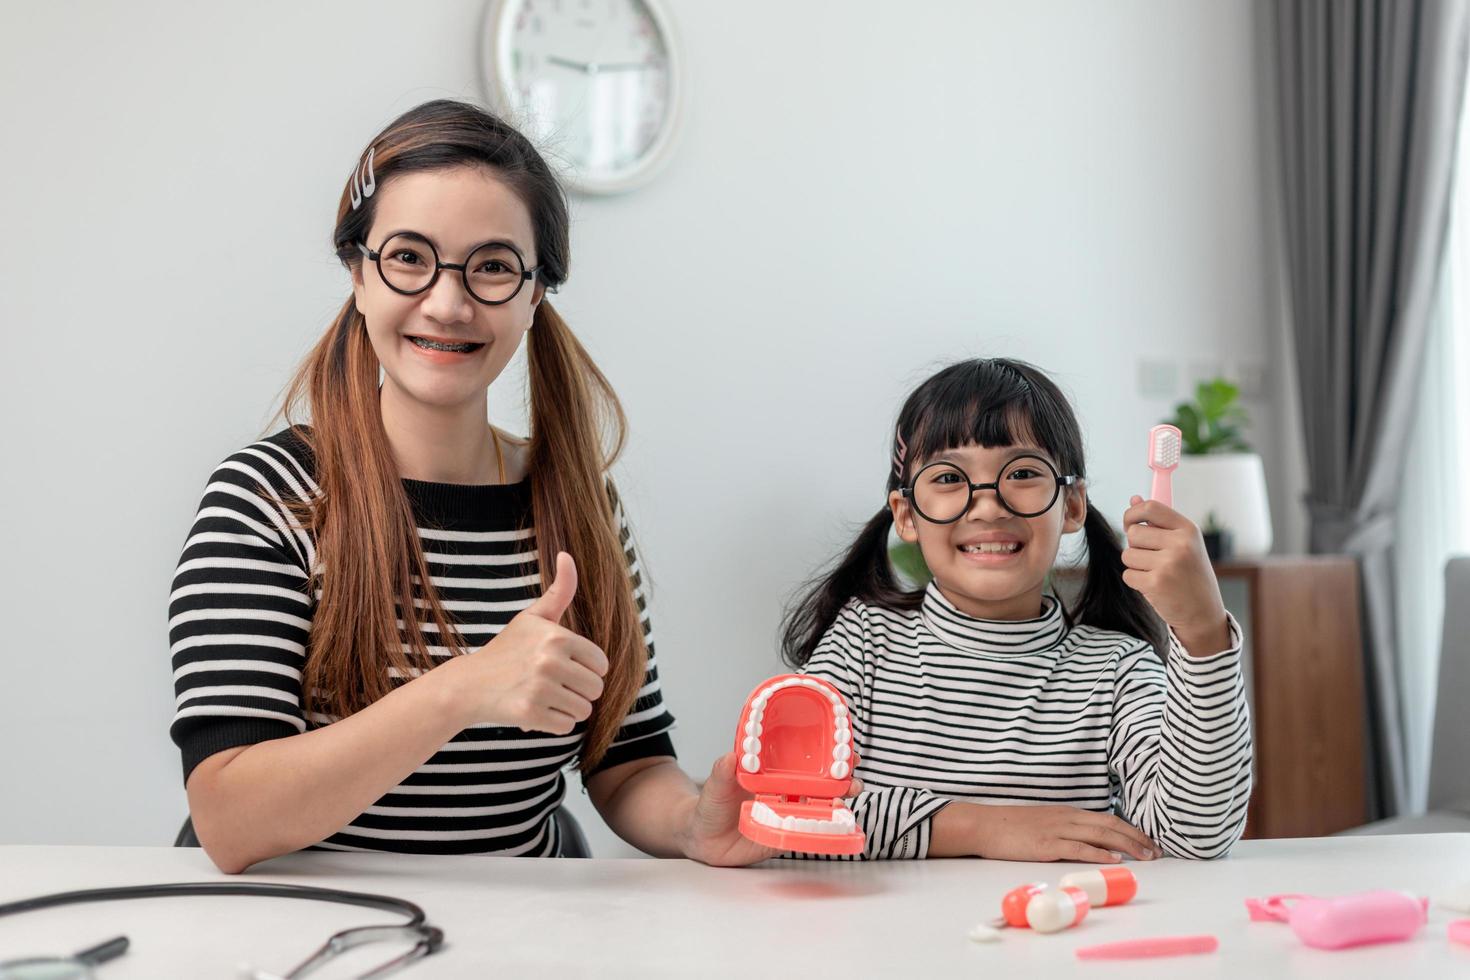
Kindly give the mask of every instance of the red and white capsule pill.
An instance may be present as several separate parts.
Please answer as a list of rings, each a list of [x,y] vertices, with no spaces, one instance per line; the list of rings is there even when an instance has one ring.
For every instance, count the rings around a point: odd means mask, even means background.
[[[1026,921],[1035,932],[1051,933],[1075,926],[1086,917],[1090,904],[1087,894],[1080,888],[1065,886],[1055,890],[1049,890],[1034,895],[1026,905]]]
[[[1002,916],[1007,926],[1019,928],[1029,928],[1026,913],[1027,905],[1032,897],[1047,890],[1047,883],[1034,882],[1019,886],[1006,893],[1001,902]]]
[[[1122,867],[1107,867],[1067,874],[1059,881],[1062,886],[1080,888],[1086,893],[1092,908],[1125,904],[1133,899],[1137,891],[1137,880],[1129,869]]]

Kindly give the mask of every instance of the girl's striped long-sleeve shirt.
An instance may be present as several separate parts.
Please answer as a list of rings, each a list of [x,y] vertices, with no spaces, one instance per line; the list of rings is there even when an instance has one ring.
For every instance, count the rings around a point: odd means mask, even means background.
[[[310,449],[290,428],[235,453],[214,470],[177,566],[168,612],[176,707],[170,733],[181,751],[185,781],[201,760],[224,749],[295,735],[337,720],[303,709],[302,672],[319,591],[314,540],[289,517],[282,500],[308,500],[317,492]],[[316,846],[332,849],[545,856],[562,853],[554,812],[565,794],[564,771],[578,756],[586,725],[584,721],[565,737],[479,724],[460,733],[344,828]],[[542,592],[529,483],[467,486],[404,480],[434,585],[467,650],[484,645]],[[639,758],[675,755],[669,733],[675,722],[663,704],[640,568],[619,506],[617,516],[649,654],[644,684],[598,770]],[[441,661],[453,654],[431,622],[420,626],[431,655]]]
[[[1251,783],[1252,742],[1242,674],[1239,626],[1230,618],[1231,648],[1208,657],[1190,657],[1173,634],[1163,661],[1148,643],[1130,636],[1086,626],[1068,627],[1057,599],[1047,596],[1039,619],[1021,622],[984,621],[963,614],[931,583],[918,610],[894,610],[849,600],[803,670],[834,683],[848,700],[863,792],[853,802],[854,814],[868,839],[863,858],[917,858],[927,856],[934,815],[951,801],[1015,805],[1063,804],[1098,812],[1113,812],[1136,826],[1174,857],[1203,859],[1223,856],[1243,832]]]

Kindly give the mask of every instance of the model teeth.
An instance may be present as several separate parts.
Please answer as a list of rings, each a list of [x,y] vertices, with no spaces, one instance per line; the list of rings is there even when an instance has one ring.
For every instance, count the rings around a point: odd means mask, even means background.
[[[428,350],[468,353],[484,345],[472,343],[447,343],[416,337],[409,337],[410,341],[420,348]]]
[[[781,817],[768,805],[757,800],[752,806],[751,816],[759,824],[779,830],[834,835],[848,835],[855,831],[855,818],[852,812],[844,807],[833,808],[830,821],[791,816]]]
[[[847,707],[841,700],[838,694],[816,680],[808,678],[788,678],[761,689],[751,702],[749,714],[743,730],[746,738],[742,739],[740,765],[746,772],[757,773],[761,770],[760,752],[764,710],[774,694],[785,688],[800,686],[816,691],[826,697],[831,702],[835,719],[833,761],[829,774],[834,778],[845,778],[852,769],[846,760],[852,755],[848,744],[851,740],[850,721]]]
[[[1017,542],[988,542],[975,545],[960,546],[960,550],[966,553],[979,554],[993,554],[1014,553],[1020,550],[1021,544]]]

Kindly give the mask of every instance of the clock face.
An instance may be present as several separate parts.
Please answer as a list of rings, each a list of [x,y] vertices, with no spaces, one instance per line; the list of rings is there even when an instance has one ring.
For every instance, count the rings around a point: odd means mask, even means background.
[[[591,191],[621,190],[647,176],[667,148],[675,117],[677,80],[668,22],[653,0],[504,0],[490,9],[491,66],[500,96],[551,161],[561,163],[572,186]]]

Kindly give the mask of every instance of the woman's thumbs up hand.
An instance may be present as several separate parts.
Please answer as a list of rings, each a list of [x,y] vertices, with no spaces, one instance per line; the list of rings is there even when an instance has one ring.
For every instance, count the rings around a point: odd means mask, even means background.
[[[494,639],[471,654],[445,663],[461,673],[455,684],[468,699],[467,724],[489,724],[559,735],[568,734],[591,714],[593,704],[601,695],[609,661],[599,646],[559,624],[577,592],[577,571],[572,557],[563,552],[557,555],[555,578],[540,597],[514,617]]]

